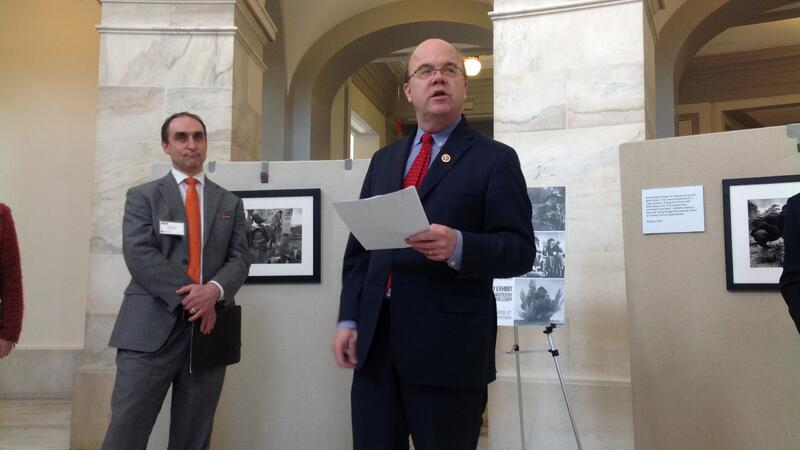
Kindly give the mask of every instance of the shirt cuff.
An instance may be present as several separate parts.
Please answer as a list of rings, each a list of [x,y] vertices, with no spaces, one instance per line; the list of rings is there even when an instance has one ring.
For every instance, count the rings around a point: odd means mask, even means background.
[[[460,271],[461,266],[462,262],[463,250],[463,239],[462,234],[460,230],[455,230],[457,237],[457,241],[455,250],[453,254],[447,261],[449,267],[455,270]]]
[[[217,282],[213,280],[212,280],[208,282],[211,283],[212,283],[216,286],[217,286],[220,292],[220,296],[217,300],[217,302],[219,302],[225,300],[224,291],[224,290],[220,283]]]
[[[345,329],[343,328],[356,330],[357,328],[357,322],[352,320],[345,320],[338,322],[336,329],[340,329]]]

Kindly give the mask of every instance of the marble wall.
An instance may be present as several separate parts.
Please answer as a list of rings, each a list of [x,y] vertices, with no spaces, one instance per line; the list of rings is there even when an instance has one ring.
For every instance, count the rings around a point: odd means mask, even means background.
[[[90,262],[85,348],[74,382],[73,405],[92,405],[91,413],[74,416],[72,427],[72,447],[77,448],[98,448],[107,423],[110,388],[114,372],[114,350],[106,346],[129,276],[121,254],[121,221],[127,188],[149,180],[152,163],[166,160],[160,145],[160,128],[164,119],[172,113],[185,110],[199,114],[206,124],[208,136],[208,161],[260,159],[261,85],[265,66],[261,58],[264,44],[274,38],[274,26],[259,2],[252,0],[133,2],[122,0],[102,0],[101,23],[97,26],[100,36],[99,86]]]
[[[645,94],[643,20],[643,6],[640,0],[571,1],[567,0],[535,1],[495,0],[493,13],[495,64],[495,138],[516,148],[529,186],[566,186],[567,239],[569,243],[566,279],[566,325],[555,331],[556,345],[561,352],[560,361],[574,405],[576,419],[586,447],[619,450],[633,447],[630,395],[630,373],[618,149],[621,143],[645,139]],[[522,355],[521,363],[529,449],[535,444],[575,442],[557,385],[553,361],[548,353]],[[498,380],[490,389],[490,435],[493,448],[519,448],[519,422],[516,401],[516,366],[513,357],[502,354],[514,344],[511,329],[503,328],[498,337]],[[522,348],[546,348],[547,340],[538,328],[520,329],[520,339]]]

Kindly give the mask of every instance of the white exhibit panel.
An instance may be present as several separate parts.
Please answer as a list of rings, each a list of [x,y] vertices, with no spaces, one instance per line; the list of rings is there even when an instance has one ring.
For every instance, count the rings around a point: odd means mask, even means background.
[[[785,179],[800,171],[800,160],[795,139],[788,139],[785,126],[656,140],[622,145],[620,152],[627,302],[629,321],[634,437],[636,449],[736,450],[767,449],[797,450],[800,438],[800,348],[797,330],[780,293],[766,288],[731,290],[727,281],[726,226],[730,220],[735,244],[740,246],[739,262],[754,270],[751,249],[758,246],[748,227],[765,212],[779,212],[784,199],[798,192],[798,183],[787,183],[782,193],[774,179]],[[704,186],[706,232],[644,235],[641,215],[642,190],[655,186]]]

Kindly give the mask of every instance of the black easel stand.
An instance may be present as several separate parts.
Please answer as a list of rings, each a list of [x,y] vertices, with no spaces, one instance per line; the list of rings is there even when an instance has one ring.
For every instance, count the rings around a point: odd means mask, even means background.
[[[519,345],[518,326],[514,324],[514,345],[511,350],[505,353],[515,355],[516,363],[520,428],[521,445],[522,450],[526,450],[525,443],[524,419],[522,393],[522,387],[519,354],[526,353],[549,352],[553,358],[561,388],[577,444],[579,450],[583,450],[582,446],[567,394],[563,377],[558,360],[559,352],[554,346],[552,336],[553,330],[558,326],[552,323],[544,329],[543,333],[547,336],[549,344],[549,349],[527,350],[520,350]]]

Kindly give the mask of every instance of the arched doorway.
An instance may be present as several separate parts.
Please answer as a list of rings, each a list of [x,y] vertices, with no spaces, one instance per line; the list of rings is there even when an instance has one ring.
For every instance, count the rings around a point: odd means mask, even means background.
[[[676,122],[680,83],[699,51],[714,38],[732,27],[780,20],[800,15],[800,8],[794,0],[766,0],[755,2],[747,0],[715,0],[700,2],[683,2],[671,9],[667,8],[654,14],[657,20],[659,14],[668,17],[660,27],[656,19],[657,39],[653,46],[654,55],[653,62],[654,89],[648,93],[648,109],[654,116],[652,123],[654,137],[670,137],[676,135]]]
[[[287,105],[285,153],[290,160],[328,159],[330,144],[330,123],[331,105],[338,90],[348,77],[365,64],[400,49],[410,47],[429,37],[439,37],[450,41],[492,48],[492,28],[488,16],[490,5],[482,3],[460,4],[459,9],[441,5],[421,11],[412,7],[418,2],[406,1],[375,8],[344,21],[325,34],[309,48],[291,75]]]

